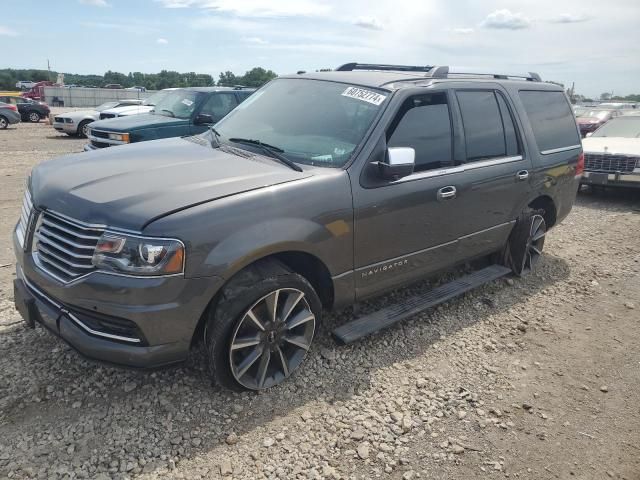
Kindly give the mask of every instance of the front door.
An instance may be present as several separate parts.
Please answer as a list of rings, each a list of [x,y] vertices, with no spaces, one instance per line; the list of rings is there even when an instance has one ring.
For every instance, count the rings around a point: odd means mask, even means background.
[[[455,201],[450,198],[450,186],[459,181],[459,173],[446,173],[454,168],[452,112],[447,91],[412,96],[405,100],[386,132],[387,147],[412,147],[415,151],[415,172],[408,177],[374,186],[361,185],[356,177],[353,183],[354,212],[356,296],[361,299],[417,278],[429,271],[435,271],[455,261],[458,230],[452,226],[456,221]]]
[[[206,99],[201,108],[196,114],[204,114],[212,116],[214,125],[238,105],[238,100],[233,92],[216,92],[210,94],[209,98]],[[206,124],[196,125],[192,125],[192,134],[197,134],[205,132],[210,126]]]

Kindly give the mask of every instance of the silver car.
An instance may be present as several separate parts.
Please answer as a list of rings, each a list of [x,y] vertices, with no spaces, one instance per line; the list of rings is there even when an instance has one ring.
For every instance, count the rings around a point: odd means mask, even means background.
[[[71,111],[53,116],[52,120],[52,124],[55,129],[61,133],[65,133],[71,136],[77,136],[82,138],[87,136],[89,124],[99,119],[100,112],[106,110],[124,106],[140,105],[143,100],[133,99],[123,99],[121,100],[106,102],[92,110],[87,110]]]
[[[0,102],[0,129],[6,129],[9,125],[19,123],[21,120],[21,116],[16,107],[12,105],[2,102]]]

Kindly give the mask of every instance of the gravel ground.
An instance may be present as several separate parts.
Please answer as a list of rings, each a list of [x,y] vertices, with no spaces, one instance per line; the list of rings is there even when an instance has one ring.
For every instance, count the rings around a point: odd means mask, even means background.
[[[26,330],[12,305],[13,258],[9,236],[17,218],[25,178],[32,165],[63,153],[80,151],[85,141],[59,135],[48,125],[21,124],[0,134],[0,312],[0,478],[19,478],[358,478],[429,479],[433,478],[640,479],[640,225],[640,197],[631,193],[581,194],[571,215],[548,236],[543,259],[534,273],[525,278],[500,280],[349,347],[336,347],[327,333],[333,325],[352,317],[349,309],[327,317],[326,324],[301,371],[288,383],[261,394],[235,394],[212,387],[203,368],[201,351],[182,367],[150,372],[115,369],[86,360],[42,329]],[[367,312],[429,286],[425,283],[390,294],[363,306]]]

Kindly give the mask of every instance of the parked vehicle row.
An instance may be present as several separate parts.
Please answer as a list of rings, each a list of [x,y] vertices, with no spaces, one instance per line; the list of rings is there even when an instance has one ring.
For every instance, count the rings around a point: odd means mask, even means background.
[[[584,108],[576,110],[576,115],[581,134],[584,138],[588,134],[595,131],[598,128],[613,118],[620,116],[624,113],[619,109]]]
[[[119,107],[140,105],[143,101],[134,99],[125,99],[123,100],[107,102],[91,110],[87,110],[71,111],[53,116],[52,121],[53,128],[62,133],[73,136],[87,137],[90,124],[99,119],[100,112]]]
[[[50,111],[49,106],[43,102],[19,96],[0,95],[0,101],[8,104],[15,105],[21,116],[22,121],[28,121],[33,123],[37,123],[42,119],[48,118]]]
[[[526,76],[450,74],[447,67],[351,64],[329,71],[279,77],[248,97],[250,90],[184,88],[169,93],[155,105],[154,113],[100,121],[91,125],[91,147],[98,151],[74,154],[38,164],[29,177],[20,218],[13,236],[17,267],[14,291],[15,306],[29,325],[43,326],[89,357],[118,364],[147,367],[183,362],[192,346],[204,341],[213,381],[233,389],[261,390],[283,382],[299,369],[322,321],[322,311],[340,308],[477,258],[490,259],[491,265],[452,282],[340,326],[332,333],[340,342],[351,342],[512,271],[521,276],[535,268],[549,231],[569,214],[574,202],[584,164],[578,127],[563,89],[532,74]],[[110,148],[111,139],[123,143],[156,138],[164,128],[184,136]]]

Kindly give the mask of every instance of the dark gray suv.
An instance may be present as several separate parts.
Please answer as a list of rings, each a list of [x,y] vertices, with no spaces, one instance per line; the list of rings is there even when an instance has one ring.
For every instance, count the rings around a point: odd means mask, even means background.
[[[340,342],[350,342],[506,273],[525,274],[541,254],[546,232],[570,213],[584,164],[578,128],[563,89],[532,74],[524,77],[448,73],[448,68],[347,64],[334,71],[280,77],[264,86],[203,135],[153,141],[68,156],[39,164],[31,173],[13,243],[17,257],[16,306],[28,324],[44,326],[89,357],[123,365],[149,367],[181,362],[200,339],[205,343],[214,380],[230,388],[263,389],[285,380],[301,365],[321,321],[322,310],[341,308],[475,258],[490,258],[490,265],[442,286],[338,327],[333,333]]]

